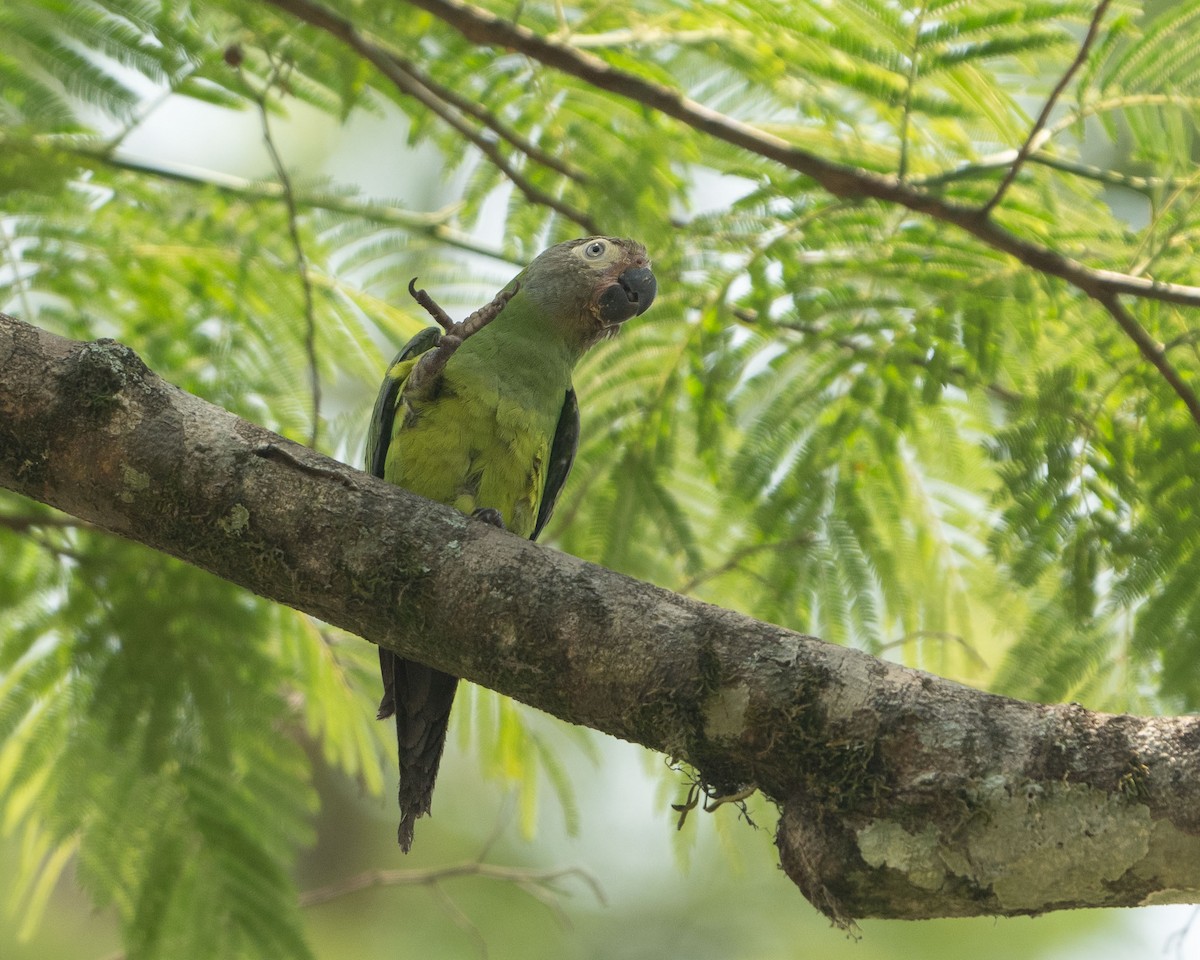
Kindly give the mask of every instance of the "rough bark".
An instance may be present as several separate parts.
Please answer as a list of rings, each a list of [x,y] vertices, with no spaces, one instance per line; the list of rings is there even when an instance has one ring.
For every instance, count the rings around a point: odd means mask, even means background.
[[[993,696],[662,590],[464,518],[255,426],[162,381],[120,343],[67,341],[0,314],[0,485],[189,562],[413,658],[493,688],[554,714],[689,761],[717,791],[754,783],[781,807],[777,843],[784,868],[809,899],[836,920],[1034,913],[1056,908],[1200,901],[1200,718],[1145,718],[1096,714],[1073,705],[1045,706]]]

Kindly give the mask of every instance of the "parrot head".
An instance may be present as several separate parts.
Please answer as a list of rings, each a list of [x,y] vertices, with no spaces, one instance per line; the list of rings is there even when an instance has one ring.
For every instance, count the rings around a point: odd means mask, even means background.
[[[567,241],[551,247],[538,256],[518,278],[523,293],[547,313],[551,313],[569,325],[568,333],[585,349],[601,340],[615,335],[624,322],[645,312],[655,298],[657,285],[645,247],[630,239],[596,236]]]

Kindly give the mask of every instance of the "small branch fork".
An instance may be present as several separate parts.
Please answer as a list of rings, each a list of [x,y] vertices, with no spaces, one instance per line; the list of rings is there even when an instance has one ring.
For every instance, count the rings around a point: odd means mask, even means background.
[[[1040,144],[1039,138],[1057,102],[1076,73],[1086,61],[1088,53],[1096,37],[1111,0],[1101,0],[1094,12],[1087,31],[1076,56],[1050,94],[1032,128],[994,194],[980,210],[980,216],[986,219],[1000,202],[1027,160]]]
[[[510,883],[545,906],[561,926],[568,926],[570,921],[559,901],[564,894],[558,882],[568,878],[577,878],[589,888],[599,904],[606,905],[607,901],[599,882],[592,875],[577,867],[560,868],[543,870],[499,865],[475,860],[433,869],[371,869],[330,884],[301,892],[297,901],[302,908],[322,905],[367,889],[390,886],[423,886],[430,889],[443,911],[475,940],[481,956],[487,956],[486,944],[474,924],[449,897],[442,886],[444,881],[467,877],[473,877]],[[127,954],[122,950],[105,956],[102,960],[127,960]]]
[[[520,288],[520,283],[515,283],[500,292],[487,304],[472,313],[461,322],[455,323],[425,290],[416,288],[416,277],[409,283],[409,292],[445,331],[435,347],[421,356],[409,377],[407,391],[411,395],[426,393],[432,390],[449,360],[466,339],[472,336],[497,317]]]

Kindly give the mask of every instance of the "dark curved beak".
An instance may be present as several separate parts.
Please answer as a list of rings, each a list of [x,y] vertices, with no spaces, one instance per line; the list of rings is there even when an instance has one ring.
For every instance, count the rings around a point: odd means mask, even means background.
[[[649,267],[634,267],[625,271],[617,277],[617,282],[601,295],[598,306],[601,320],[606,324],[618,324],[643,313],[651,306],[657,291],[657,281]]]

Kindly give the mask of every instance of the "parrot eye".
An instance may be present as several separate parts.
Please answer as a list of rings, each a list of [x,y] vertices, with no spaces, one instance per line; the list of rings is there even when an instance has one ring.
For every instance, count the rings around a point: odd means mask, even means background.
[[[601,256],[605,251],[607,247],[603,241],[597,240],[588,244],[584,251],[586,257],[590,259],[595,259]]]

